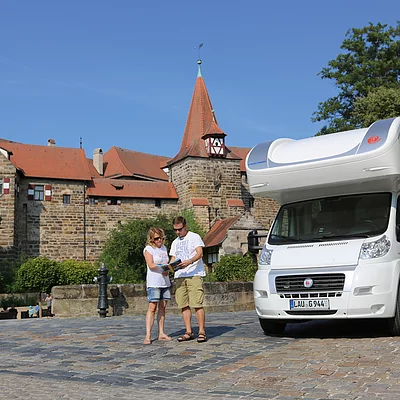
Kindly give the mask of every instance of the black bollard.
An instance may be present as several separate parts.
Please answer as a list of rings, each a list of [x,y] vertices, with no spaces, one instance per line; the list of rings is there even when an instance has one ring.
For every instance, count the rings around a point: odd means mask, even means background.
[[[109,270],[104,266],[103,262],[102,265],[100,269],[98,269],[99,275],[97,278],[97,282],[99,283],[98,302],[98,306],[100,318],[105,318],[108,311],[108,302],[107,289],[107,285],[110,281],[110,279],[107,275]]]

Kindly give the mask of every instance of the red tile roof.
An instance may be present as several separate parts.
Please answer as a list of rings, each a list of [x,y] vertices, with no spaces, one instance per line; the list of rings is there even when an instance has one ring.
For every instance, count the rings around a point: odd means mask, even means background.
[[[219,245],[226,238],[228,229],[238,220],[240,216],[234,217],[220,220],[215,223],[207,234],[204,236],[203,241],[206,247],[210,247]]]
[[[225,135],[218,125],[204,80],[200,74],[196,80],[195,86],[190,107],[183,138],[179,152],[172,160],[168,161],[168,165],[169,165],[189,156],[208,158],[204,140],[201,138],[206,134],[211,134],[215,133]],[[227,148],[227,154],[226,158],[231,159],[241,159],[233,152]]]
[[[155,155],[129,150],[114,146],[104,154],[104,164],[105,168],[104,175],[106,177],[135,177],[141,179],[150,179],[168,181],[168,175],[161,169],[161,165],[165,165],[170,158],[167,157]]]
[[[30,177],[59,179],[78,180],[90,180],[91,176],[85,153],[83,149],[68,148],[52,146],[44,146],[24,144],[8,141],[0,141],[0,147],[12,153],[10,157],[10,162],[26,176]]]
[[[236,154],[243,159],[240,162],[240,166],[241,172],[246,172],[245,161],[247,156],[251,149],[252,148],[248,148],[236,147],[230,146],[230,149]]]
[[[87,159],[89,170],[92,177],[93,178],[101,178],[101,176],[97,171],[93,164],[93,160],[91,159]]]
[[[227,202],[228,206],[233,207],[243,207],[245,206],[243,200],[239,199],[228,199]]]
[[[191,201],[193,206],[208,206],[209,204],[208,199],[206,198],[192,198]]]
[[[160,182],[136,180],[112,179],[100,178],[102,179],[93,179],[93,181],[88,184],[87,192],[87,196],[112,197],[148,198],[161,199],[179,199],[173,184],[169,182]]]

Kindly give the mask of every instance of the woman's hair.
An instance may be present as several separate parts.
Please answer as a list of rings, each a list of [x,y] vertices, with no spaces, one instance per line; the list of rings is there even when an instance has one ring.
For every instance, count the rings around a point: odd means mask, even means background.
[[[151,245],[149,246],[155,247],[155,243],[154,238],[157,237],[161,237],[164,241],[165,235],[164,230],[160,228],[150,228],[147,235],[147,240],[146,245]]]

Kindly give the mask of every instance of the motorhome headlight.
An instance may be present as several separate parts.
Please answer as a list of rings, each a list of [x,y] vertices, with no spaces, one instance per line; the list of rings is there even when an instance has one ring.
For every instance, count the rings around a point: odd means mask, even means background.
[[[271,258],[273,250],[272,249],[268,249],[264,246],[261,253],[259,261],[260,266],[261,265],[270,265],[271,263]]]
[[[390,248],[391,243],[387,236],[385,235],[376,241],[364,243],[361,248],[360,257],[362,259],[378,258],[383,256],[387,254]]]

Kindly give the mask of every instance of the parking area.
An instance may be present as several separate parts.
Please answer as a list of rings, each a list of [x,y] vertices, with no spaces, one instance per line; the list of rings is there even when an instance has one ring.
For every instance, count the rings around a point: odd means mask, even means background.
[[[254,312],[212,313],[207,316],[208,342],[200,344],[195,341],[177,343],[176,337],[184,332],[180,315],[166,315],[166,331],[175,338],[173,342],[154,341],[151,346],[144,346],[144,317],[76,318],[49,318],[0,321],[0,399],[165,399],[230,399],[249,398],[274,399],[400,399],[400,337],[387,337],[376,322],[311,322],[289,326],[282,336],[264,336]]]

